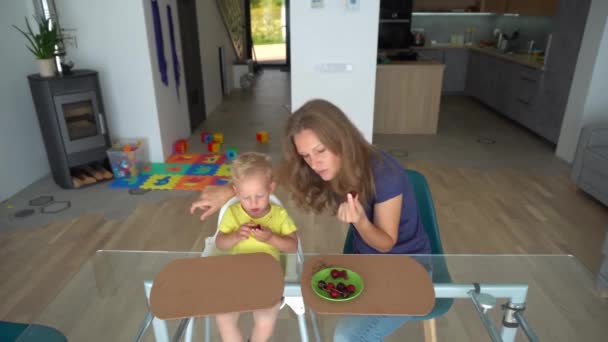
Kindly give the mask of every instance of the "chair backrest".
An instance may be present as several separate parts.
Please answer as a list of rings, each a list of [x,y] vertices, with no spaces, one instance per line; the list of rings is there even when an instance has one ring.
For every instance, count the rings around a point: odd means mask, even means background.
[[[405,171],[409,179],[413,189],[419,209],[419,214],[426,232],[430,241],[432,254],[443,254],[443,250],[433,202],[429,186],[424,176],[417,171],[406,169]],[[343,252],[345,254],[353,253],[353,232],[349,229],[345,242]]]
[[[443,249],[433,201],[429,186],[424,176],[420,173],[418,171],[406,169],[405,171],[412,185],[419,209],[419,214],[426,232],[430,241],[432,254],[443,254]]]

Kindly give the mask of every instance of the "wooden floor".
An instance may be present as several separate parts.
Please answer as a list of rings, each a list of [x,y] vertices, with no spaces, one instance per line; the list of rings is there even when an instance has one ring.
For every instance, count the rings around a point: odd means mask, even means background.
[[[608,210],[585,194],[575,189],[565,175],[527,174],[506,169],[491,172],[418,163],[408,166],[422,172],[428,179],[436,206],[443,242],[447,253],[573,254],[591,271],[596,272],[599,267],[601,246],[608,221]],[[0,235],[0,271],[3,276],[0,285],[0,320],[29,322],[35,318],[74,275],[88,258],[100,249],[202,251],[204,239],[215,231],[215,218],[202,222],[187,212],[194,196],[139,206],[130,217],[123,221],[108,221],[97,215],[86,215],[68,222],[60,222],[44,227],[20,230]],[[287,201],[286,206],[298,225],[305,252],[340,252],[347,228],[330,216],[305,213]],[[279,189],[278,196],[284,200],[288,197]]]
[[[601,246],[608,224],[608,209],[574,187],[567,177],[567,170],[553,170],[553,163],[539,171],[537,166],[553,159],[551,152],[519,129],[465,99],[442,103],[440,122],[441,133],[434,137],[380,138],[381,146],[408,152],[413,156],[407,166],[420,171],[426,176],[431,188],[446,253],[488,254],[573,254],[592,272],[597,272],[601,258]],[[203,223],[188,213],[193,197],[178,197],[162,202],[141,204],[126,220],[112,221],[96,214],[89,214],[64,222],[58,222],[45,226],[0,233],[0,320],[33,322],[68,284],[96,251],[102,249],[182,251],[202,251],[205,237],[212,235],[216,228],[216,216]],[[251,145],[249,136],[243,132],[266,128],[276,137],[286,116],[285,104],[290,102],[286,76],[282,73],[265,72],[255,92],[233,94],[219,110],[220,115],[210,115],[206,128],[233,136],[242,150]],[[305,252],[337,253],[341,250],[347,228],[331,216],[306,213],[294,207],[280,188],[277,194],[283,201],[298,227]],[[563,302],[544,305],[555,309],[550,321],[559,326],[587,326],[584,338],[566,335],[556,339],[549,330],[543,332],[553,340],[598,340],[607,335],[606,316],[593,305],[595,299],[587,301],[576,308],[567,299]],[[460,302],[437,324],[440,340],[466,340],[477,341],[485,339],[470,303]],[[555,284],[544,284],[543,289],[565,295],[581,290],[593,299],[591,282],[582,288],[577,284],[569,283],[568,272],[554,267],[552,277]],[[495,151],[464,143],[478,135],[482,132],[503,132]],[[282,310],[280,318],[288,320],[281,324],[276,336],[290,336],[297,330],[297,322]],[[401,341],[403,335],[420,341],[422,327],[416,323],[400,329],[401,335],[390,340]],[[492,156],[492,171],[459,165],[454,162],[480,161]],[[254,147],[278,157],[280,148],[278,144]],[[321,323],[326,336],[331,336],[332,326],[331,319],[326,319]],[[535,152],[520,159],[538,161],[523,164],[518,156],[529,150]],[[109,316],[125,308],[124,304],[105,312]],[[534,296],[547,302],[553,297],[541,293]],[[523,146],[506,150],[521,140]],[[127,340],[134,333],[128,330],[124,335]],[[497,275],[507,270],[497,267]],[[130,298],[140,303],[143,298]],[[75,302],[81,306],[94,304]],[[62,322],[71,326],[77,322]],[[449,163],[438,163],[445,158]]]

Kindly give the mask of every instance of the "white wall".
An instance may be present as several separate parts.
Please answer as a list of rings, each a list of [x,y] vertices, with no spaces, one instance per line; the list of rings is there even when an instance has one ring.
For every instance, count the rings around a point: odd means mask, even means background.
[[[608,12],[608,0],[592,0],[573,80],[557,146],[556,155],[570,163],[574,160],[575,153],[581,129],[588,123],[600,121],[608,122],[608,96],[604,93],[608,87],[608,26],[607,22]]]
[[[159,126],[164,159],[171,155],[173,143],[180,138],[187,138],[190,134],[190,127],[185,85],[185,75],[183,65],[178,13],[176,0],[158,0],[163,37],[164,53],[167,66],[168,86],[162,83],[158,67],[156,44],[150,0],[142,0],[144,5],[144,11],[148,42],[149,58],[152,68],[152,78],[154,82],[154,91],[157,105]],[[168,20],[166,6],[171,5],[174,33],[176,44],[176,50],[180,68],[179,97],[176,90]]]
[[[196,4],[198,16],[197,18],[199,29],[200,53],[202,62],[203,82],[204,86],[206,111],[208,116],[222,103],[223,97],[221,85],[220,66],[218,48],[224,46],[226,54],[226,62],[228,75],[227,79],[229,90],[233,89],[232,80],[232,65],[236,58],[234,50],[228,33],[225,27],[220,13],[215,0],[197,0]]]
[[[376,66],[379,8],[379,1],[360,1],[360,8],[356,11],[347,10],[344,0],[326,0],[322,9],[310,9],[310,1],[290,1],[291,39],[291,107],[294,111],[310,99],[321,98],[328,100],[342,109],[370,142],[372,140]],[[322,73],[316,70],[317,66],[323,63],[346,63],[352,65],[352,73]]]
[[[68,47],[68,58],[74,61],[77,68],[86,68],[98,70],[102,94],[110,132],[112,138],[146,138],[152,161],[160,162],[164,160],[164,155],[152,73],[157,69],[152,67],[146,32],[143,1],[100,0],[56,0],[62,28],[76,29],[77,48]]]
[[[8,198],[36,180],[42,177],[50,171],[46,153],[43,143],[39,125],[27,80],[27,75],[38,72],[34,56],[25,48],[25,38],[9,25],[15,24],[21,28],[25,27],[24,17],[30,17],[34,10],[27,1],[2,1],[0,13],[0,22],[3,26],[0,30],[0,41],[3,45],[0,49],[0,184],[0,201]]]

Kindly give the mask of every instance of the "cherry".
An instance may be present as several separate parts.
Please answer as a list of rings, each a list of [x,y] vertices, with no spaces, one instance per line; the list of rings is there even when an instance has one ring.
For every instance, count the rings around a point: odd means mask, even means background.
[[[341,275],[341,277],[347,280],[348,279],[348,275],[346,270],[342,270]]]
[[[333,282],[329,282],[328,284],[327,282],[326,289],[330,290],[335,288],[335,284]]]
[[[335,279],[336,278],[340,277],[341,276],[341,272],[338,270],[334,269],[332,270],[331,271],[331,277]]]
[[[339,282],[336,288],[340,291],[343,292],[346,290],[346,287],[344,283],[340,282],[340,284]]]
[[[334,290],[330,291],[330,296],[333,298],[337,298],[339,296],[339,292]]]
[[[318,283],[318,287],[322,289],[326,289],[325,288],[327,285],[325,281],[321,280]]]
[[[352,284],[351,284],[347,286],[347,291],[350,293],[354,293],[356,291],[356,287]]]

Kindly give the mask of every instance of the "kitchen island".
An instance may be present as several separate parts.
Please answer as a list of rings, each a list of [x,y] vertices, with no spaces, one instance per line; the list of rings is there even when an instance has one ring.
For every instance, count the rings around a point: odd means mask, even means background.
[[[376,80],[374,114],[374,133],[385,134],[436,134],[439,112],[444,66],[441,62],[434,61],[393,61],[388,64],[378,64],[376,74]]]

